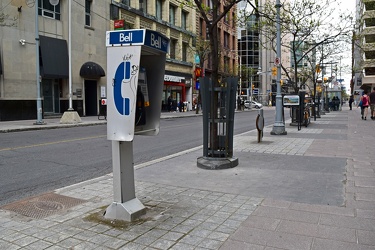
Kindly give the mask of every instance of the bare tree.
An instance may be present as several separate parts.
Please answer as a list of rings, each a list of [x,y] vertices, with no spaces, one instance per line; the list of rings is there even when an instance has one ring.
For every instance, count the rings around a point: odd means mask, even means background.
[[[227,14],[240,0],[229,0],[225,1],[217,0],[186,0],[186,4],[194,5],[201,17],[204,21],[206,25],[206,31],[208,35],[209,45],[209,56],[212,62],[211,69],[212,69],[211,80],[215,88],[220,85],[219,80],[220,52],[221,51],[220,47],[221,43],[219,34],[218,33],[218,25],[220,20],[224,18]],[[211,148],[215,150],[219,148],[218,138],[217,134],[217,127],[215,123],[211,123],[210,128]],[[218,96],[216,92],[212,99],[210,110],[210,113],[213,117],[217,112]]]
[[[337,0],[323,0],[319,1],[313,0],[301,0],[297,1],[283,2],[280,12],[281,40],[281,45],[283,49],[290,52],[290,59],[292,67],[288,65],[281,65],[283,71],[292,84],[295,93],[299,92],[300,84],[299,78],[302,78],[300,74],[300,69],[304,64],[305,60],[314,53],[319,46],[328,46],[334,44],[337,50],[340,42],[351,43],[351,32],[353,25],[353,19],[350,14],[338,13],[335,7],[338,5]],[[275,19],[276,21],[276,12],[273,1],[267,1],[259,13],[262,20],[259,25],[262,33],[271,43],[275,44],[276,36]]]

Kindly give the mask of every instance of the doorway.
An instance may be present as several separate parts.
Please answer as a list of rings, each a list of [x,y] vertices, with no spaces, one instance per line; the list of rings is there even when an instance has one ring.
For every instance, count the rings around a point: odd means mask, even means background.
[[[42,89],[43,103],[43,107],[44,113],[49,114],[53,114],[60,113],[60,103],[59,105],[60,99],[60,90],[58,82],[55,81],[51,79],[43,79],[42,82]]]
[[[98,115],[97,106],[98,106],[97,97],[97,82],[94,80],[85,80],[85,110],[86,116],[94,116]]]

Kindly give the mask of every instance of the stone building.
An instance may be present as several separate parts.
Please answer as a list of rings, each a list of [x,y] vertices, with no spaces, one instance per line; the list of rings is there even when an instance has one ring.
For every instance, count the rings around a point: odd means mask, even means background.
[[[38,0],[38,26],[36,26],[36,10],[35,1],[14,0],[0,3],[1,11],[7,15],[6,19],[0,26],[0,55],[2,72],[0,79],[0,120],[34,119],[37,113],[36,106],[37,92],[37,78],[40,82],[40,95],[42,99],[43,116],[62,114],[69,106],[69,93],[72,93],[73,108],[81,115],[97,115],[101,86],[105,86],[106,82],[105,74],[106,62],[105,33],[110,28],[109,15],[110,5],[109,1],[71,1],[72,12],[69,16],[69,1],[59,1],[55,7],[47,0]],[[39,65],[40,77],[36,78],[36,40],[39,36]],[[69,41],[69,31],[71,35],[71,48],[68,47]],[[69,87],[69,74],[71,70],[71,89]],[[69,53],[71,53],[71,68],[69,66]],[[69,19],[71,23],[71,30],[69,30]]]
[[[356,0],[356,24],[354,28],[353,51],[353,70],[352,68],[353,79],[351,89],[353,93],[358,95],[357,100],[359,95],[362,90],[366,89],[370,91],[375,85],[375,46],[374,48],[375,40],[375,0]]]
[[[144,0],[140,1],[132,0],[79,0],[59,1],[56,6],[52,5],[49,0],[38,0],[38,27],[36,23],[36,14],[35,1],[15,0],[8,2],[0,2],[0,25],[0,120],[35,119],[37,115],[37,78],[40,82],[40,91],[43,113],[44,117],[51,115],[60,115],[69,108],[69,102],[71,98],[73,108],[82,116],[90,116],[98,114],[100,107],[100,100],[106,97],[106,54],[105,37],[106,31],[117,28],[124,29],[134,29],[143,28],[155,30],[169,37],[171,41],[170,52],[167,56],[162,109],[169,95],[173,98],[175,102],[182,100],[190,103],[191,109],[192,91],[193,55],[194,55],[193,40],[195,33],[195,10],[189,7],[180,5],[178,1]],[[36,77],[37,73],[36,40],[39,36],[39,64],[40,78]],[[71,57],[71,67],[69,67],[69,53]],[[69,2],[72,10],[69,16]],[[71,71],[71,84],[68,78]],[[71,24],[69,30],[69,20]]]

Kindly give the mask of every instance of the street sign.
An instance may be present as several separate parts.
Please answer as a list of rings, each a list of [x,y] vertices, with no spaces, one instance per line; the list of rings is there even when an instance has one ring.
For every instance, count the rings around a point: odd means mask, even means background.
[[[280,58],[278,57],[276,57],[274,62],[275,66],[279,66],[280,64]]]
[[[253,90],[253,94],[256,95],[260,94],[259,93],[259,89],[258,88],[254,88]]]
[[[107,105],[107,99],[102,99],[101,101],[101,105]]]

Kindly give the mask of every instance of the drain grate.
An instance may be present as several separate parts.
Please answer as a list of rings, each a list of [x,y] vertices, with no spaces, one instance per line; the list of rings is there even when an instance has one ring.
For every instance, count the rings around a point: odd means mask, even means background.
[[[49,193],[38,196],[29,198],[2,206],[1,209],[12,211],[19,214],[29,217],[33,218],[38,219],[44,218],[75,206],[83,203],[87,201],[79,199],[61,195],[54,193]]]

